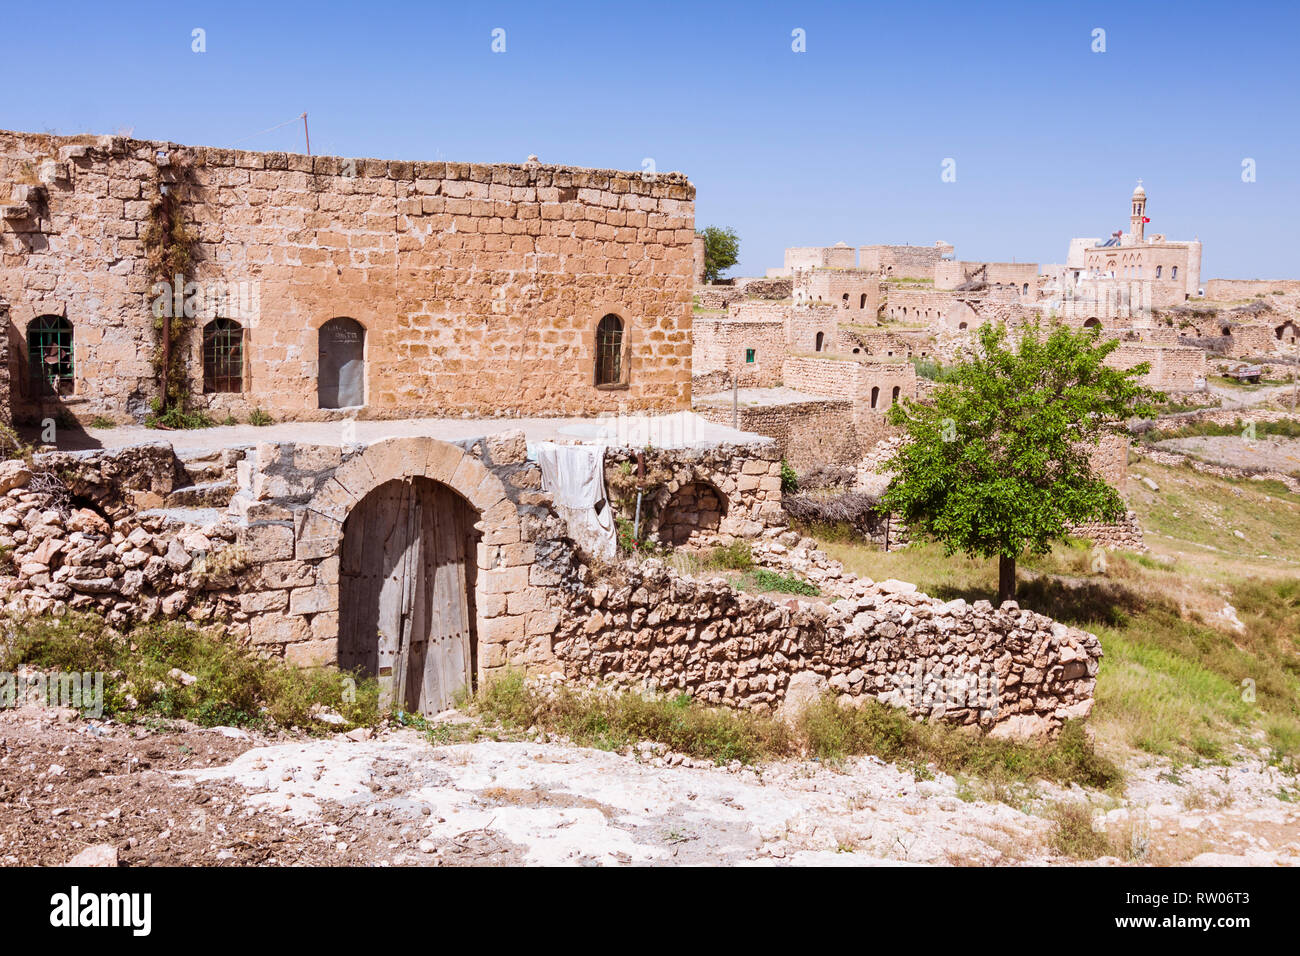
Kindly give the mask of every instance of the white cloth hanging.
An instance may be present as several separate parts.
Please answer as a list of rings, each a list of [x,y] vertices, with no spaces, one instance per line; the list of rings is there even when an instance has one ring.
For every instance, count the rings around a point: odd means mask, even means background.
[[[543,441],[532,448],[542,473],[542,488],[552,495],[557,512],[567,523],[571,539],[586,552],[603,560],[612,561],[617,552],[614,515],[607,498],[604,476],[604,445],[565,445]]]

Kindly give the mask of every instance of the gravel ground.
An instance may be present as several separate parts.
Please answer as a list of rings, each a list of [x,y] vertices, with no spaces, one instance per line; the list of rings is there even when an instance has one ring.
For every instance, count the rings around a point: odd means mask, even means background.
[[[263,737],[228,728],[206,729],[182,725],[153,730],[77,718],[70,713],[25,707],[0,713],[0,865],[58,865],[92,845],[113,845],[121,865],[390,865],[645,864],[993,865],[1075,862],[1055,855],[1047,843],[1051,827],[1044,814],[1055,799],[1088,799],[1097,817],[1123,844],[1145,847],[1145,863],[1293,865],[1300,861],[1300,807],[1295,780],[1254,760],[1225,767],[1180,768],[1150,759],[1131,763],[1124,798],[1041,784],[993,793],[981,784],[861,757],[835,767],[812,761],[788,761],[751,768],[712,766],[644,744],[629,755],[543,742],[434,745],[410,730],[321,738]]]

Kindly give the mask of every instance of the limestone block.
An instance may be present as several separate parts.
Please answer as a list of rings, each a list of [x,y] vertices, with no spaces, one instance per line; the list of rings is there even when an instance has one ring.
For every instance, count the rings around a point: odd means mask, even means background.
[[[287,522],[258,521],[237,528],[237,543],[244,548],[259,561],[276,561],[294,558],[294,527]]]
[[[309,667],[326,666],[336,663],[338,659],[337,644],[337,639],[310,640],[291,644],[285,647],[285,661],[296,666]]]

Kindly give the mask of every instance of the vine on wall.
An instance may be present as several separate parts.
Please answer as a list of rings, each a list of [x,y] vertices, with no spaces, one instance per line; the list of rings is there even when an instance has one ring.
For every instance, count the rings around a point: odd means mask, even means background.
[[[150,304],[156,340],[151,361],[159,381],[158,395],[151,402],[153,413],[145,424],[162,428],[196,427],[209,423],[196,420],[206,418],[202,412],[187,412],[188,376],[185,344],[193,316],[185,314],[186,284],[191,278],[197,255],[197,240],[186,218],[185,202],[193,188],[193,172],[186,155],[177,153],[159,155],[148,212],[147,225],[142,235],[148,267],[155,284]],[[170,334],[170,351],[165,356],[164,340],[166,332]],[[170,291],[159,294],[163,285]]]

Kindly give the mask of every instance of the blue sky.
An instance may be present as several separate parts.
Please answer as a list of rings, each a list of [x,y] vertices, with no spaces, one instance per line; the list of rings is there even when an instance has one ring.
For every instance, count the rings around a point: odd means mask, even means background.
[[[1127,197],[1140,176],[1149,194],[1150,231],[1205,241],[1204,277],[1300,277],[1296,222],[1300,214],[1299,5],[1282,3],[936,3],[521,3],[343,2],[66,3],[9,5],[7,34],[17,57],[0,92],[0,127],[68,133],[119,131],[185,143],[303,151],[300,125],[253,135],[308,111],[313,152],[394,158],[518,163],[534,152],[545,162],[638,169],[651,157],[657,169],[686,171],[697,187],[697,225],[731,225],[743,240],[739,274],[761,274],[790,245],[953,242],[960,258],[1060,262],[1071,236],[1101,236],[1127,226]],[[194,28],[206,30],[206,53],[191,51]],[[491,52],[494,28],[505,29],[506,52]],[[940,181],[944,159],[955,159],[956,182]],[[1256,162],[1256,182],[1242,183],[1242,160]],[[806,31],[806,53],[791,51],[794,29]],[[1106,52],[1091,52],[1095,28],[1105,29]]]

